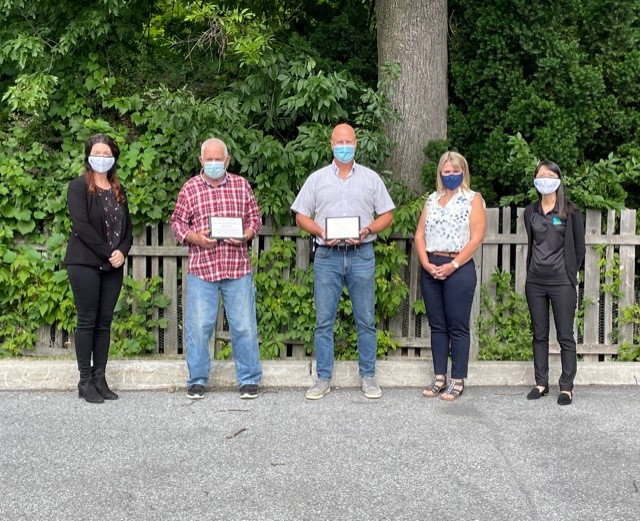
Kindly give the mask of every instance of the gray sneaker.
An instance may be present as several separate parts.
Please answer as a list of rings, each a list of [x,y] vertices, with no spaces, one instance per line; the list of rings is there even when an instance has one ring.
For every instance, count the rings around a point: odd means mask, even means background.
[[[379,386],[375,377],[362,377],[362,389],[366,398],[377,399],[382,397],[382,392]]]
[[[325,380],[317,380],[313,386],[307,390],[305,395],[306,399],[313,400],[317,400],[322,398],[330,392],[330,382]]]

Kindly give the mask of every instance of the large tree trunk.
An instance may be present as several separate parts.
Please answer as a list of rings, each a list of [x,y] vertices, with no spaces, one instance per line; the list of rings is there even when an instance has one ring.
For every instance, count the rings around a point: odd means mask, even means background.
[[[379,67],[386,62],[399,63],[401,68],[400,78],[394,85],[391,102],[400,115],[400,121],[388,124],[386,128],[387,135],[396,145],[388,163],[389,168],[394,172],[394,176],[419,193],[424,191],[420,178],[421,165],[426,161],[423,151],[428,141],[447,138],[447,21],[447,0],[376,0],[378,61]]]

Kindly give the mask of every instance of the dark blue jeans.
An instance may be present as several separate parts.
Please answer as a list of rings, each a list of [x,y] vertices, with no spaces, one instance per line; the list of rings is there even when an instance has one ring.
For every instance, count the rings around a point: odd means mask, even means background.
[[[474,262],[471,260],[463,265],[450,276],[443,280],[436,280],[425,270],[421,268],[421,288],[431,332],[431,347],[435,374],[447,374],[448,356],[450,352],[452,361],[451,372],[451,379],[462,379],[467,377],[470,345],[470,313],[477,280]],[[451,258],[429,255],[429,263],[440,265],[451,262]]]

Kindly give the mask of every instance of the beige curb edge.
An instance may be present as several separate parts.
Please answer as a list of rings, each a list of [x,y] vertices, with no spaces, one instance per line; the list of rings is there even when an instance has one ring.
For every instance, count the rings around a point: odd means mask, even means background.
[[[74,360],[4,359],[0,361],[0,391],[21,390],[69,390],[76,387],[78,375]],[[185,389],[187,374],[184,360],[116,360],[108,362],[107,375],[110,385],[117,390]],[[530,386],[534,383],[532,362],[471,362],[466,383],[471,386],[503,385],[508,386]],[[599,363],[579,362],[575,385],[640,385],[640,362],[603,362]],[[377,374],[380,385],[384,387],[421,387],[427,384],[432,375],[432,364],[430,360],[408,360],[396,361],[382,360],[377,362]],[[263,361],[263,372],[262,387],[303,388],[312,384],[315,373],[315,361],[307,360]],[[335,363],[332,385],[343,387],[355,387],[359,385],[357,362],[340,361]],[[209,387],[236,387],[234,365],[232,361],[213,362]],[[560,372],[559,364],[551,364],[551,382],[557,382]]]

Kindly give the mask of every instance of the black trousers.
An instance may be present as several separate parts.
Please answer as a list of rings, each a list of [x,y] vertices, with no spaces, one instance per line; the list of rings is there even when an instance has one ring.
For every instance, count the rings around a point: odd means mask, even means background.
[[[527,282],[525,286],[525,292],[532,320],[534,365],[536,385],[547,386],[549,369],[549,304],[551,304],[557,333],[557,340],[560,346],[562,372],[559,381],[560,391],[572,391],[577,368],[577,361],[576,344],[573,326],[577,302],[577,295],[576,288],[570,284],[560,285],[549,285]]]
[[[92,375],[92,360],[94,369],[104,369],[107,363],[110,341],[110,330],[114,309],[120,293],[123,279],[123,268],[106,271],[93,267],[81,265],[70,265],[66,268],[73,293],[77,315],[77,326],[75,336],[76,356],[81,379]]]

